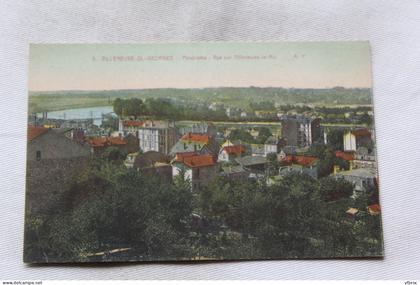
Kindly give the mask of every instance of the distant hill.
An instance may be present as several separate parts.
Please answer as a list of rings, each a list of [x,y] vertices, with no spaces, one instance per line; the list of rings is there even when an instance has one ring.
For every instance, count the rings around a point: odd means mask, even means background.
[[[167,98],[180,103],[220,103],[228,106],[243,107],[248,106],[250,102],[271,101],[278,104],[293,104],[358,105],[366,105],[371,104],[371,90],[367,88],[347,88],[339,87],[328,89],[301,89],[287,88],[235,87],[221,87],[219,88],[185,89],[175,89],[171,88],[157,89],[119,90],[89,91],[38,91],[29,93],[29,108],[30,112],[50,111],[71,108],[88,107],[110,105],[115,98],[133,98],[135,97],[144,99],[153,98]]]

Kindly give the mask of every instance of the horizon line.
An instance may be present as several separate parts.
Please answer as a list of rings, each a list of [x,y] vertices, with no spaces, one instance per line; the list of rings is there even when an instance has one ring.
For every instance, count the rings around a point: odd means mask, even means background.
[[[275,89],[304,89],[308,90],[312,89],[316,90],[341,88],[346,89],[369,89],[373,88],[368,86],[362,87],[358,86],[352,87],[337,86],[331,87],[291,87],[269,86],[216,86],[214,87],[199,87],[191,88],[185,87],[181,88],[177,87],[167,87],[145,88],[139,88],[117,89],[71,89],[49,90],[28,90],[28,92],[61,92],[65,91],[70,92],[89,92],[112,91],[125,91],[148,90],[169,89],[182,90],[190,90],[211,89],[234,88],[238,89],[240,88]]]

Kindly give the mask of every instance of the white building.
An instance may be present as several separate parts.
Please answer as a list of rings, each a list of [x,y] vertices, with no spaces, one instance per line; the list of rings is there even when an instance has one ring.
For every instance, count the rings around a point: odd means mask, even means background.
[[[343,138],[343,143],[344,151],[356,151],[359,147],[367,145],[372,140],[372,136],[370,132],[366,129],[357,129],[355,130],[350,130],[344,133]]]
[[[156,151],[165,154],[169,154],[171,148],[175,145],[176,141],[176,130],[174,122],[158,121],[146,121],[143,126],[138,129],[139,144],[141,151],[145,152],[150,151]]]

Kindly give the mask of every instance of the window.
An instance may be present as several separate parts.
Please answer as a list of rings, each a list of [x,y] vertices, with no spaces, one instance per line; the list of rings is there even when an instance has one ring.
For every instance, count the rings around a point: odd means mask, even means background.
[[[36,159],[37,161],[41,160],[41,151],[36,151]]]

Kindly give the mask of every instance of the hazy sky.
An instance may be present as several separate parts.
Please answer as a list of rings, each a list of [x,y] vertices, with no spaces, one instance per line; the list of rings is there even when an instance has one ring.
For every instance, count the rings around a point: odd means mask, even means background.
[[[30,49],[29,76],[29,91],[77,90],[95,90],[161,88],[246,87],[250,86],[271,87],[318,88],[339,86],[348,87],[371,87],[371,71],[370,50],[367,42],[289,42],[285,43],[205,43],[181,44],[31,44]]]

